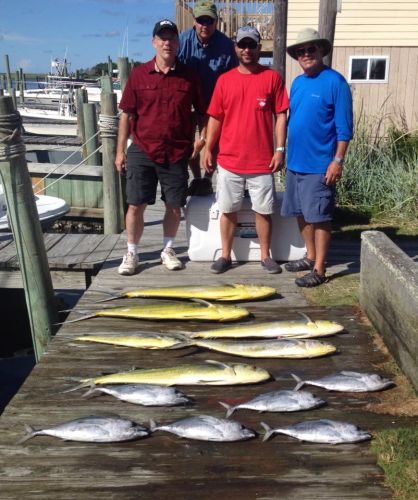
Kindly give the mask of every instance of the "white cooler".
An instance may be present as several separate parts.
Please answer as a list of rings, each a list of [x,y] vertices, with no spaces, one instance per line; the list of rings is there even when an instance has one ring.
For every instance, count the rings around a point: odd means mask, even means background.
[[[191,261],[213,261],[221,256],[220,213],[214,194],[207,196],[191,196],[185,208],[186,229],[189,246],[188,254]],[[273,226],[272,230],[271,255],[274,260],[281,261],[296,260],[304,257],[306,250],[300,234],[296,218],[291,217],[285,218],[280,215],[283,193],[279,192],[276,195],[276,205],[275,212],[272,216]],[[235,234],[232,251],[232,259],[236,261],[260,261],[260,249],[255,227],[255,214],[251,207],[251,201],[249,197],[245,197],[241,209],[238,213],[238,222]]]

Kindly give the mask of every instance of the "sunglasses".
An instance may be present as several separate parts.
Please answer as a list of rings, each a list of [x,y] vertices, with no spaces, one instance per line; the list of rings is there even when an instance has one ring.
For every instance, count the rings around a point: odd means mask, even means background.
[[[295,50],[296,55],[297,57],[301,57],[305,55],[310,55],[314,54],[317,50],[317,47],[315,46],[310,46],[306,48],[300,48]]]
[[[249,41],[241,41],[237,43],[238,48],[243,50],[247,48],[250,49],[255,49],[259,46],[258,45],[255,41],[251,40]]]
[[[214,24],[215,21],[216,20],[210,17],[198,17],[197,19],[196,17],[196,22],[201,25],[208,26],[210,26]]]

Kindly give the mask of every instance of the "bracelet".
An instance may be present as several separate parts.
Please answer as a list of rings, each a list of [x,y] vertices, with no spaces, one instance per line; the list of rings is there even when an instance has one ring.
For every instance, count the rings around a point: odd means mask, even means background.
[[[283,146],[279,147],[276,147],[275,150],[277,152],[283,152],[283,154],[286,150],[287,149]]]

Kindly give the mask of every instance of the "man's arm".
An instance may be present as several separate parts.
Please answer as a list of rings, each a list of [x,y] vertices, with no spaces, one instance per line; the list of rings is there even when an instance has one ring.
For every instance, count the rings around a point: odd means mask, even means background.
[[[276,115],[275,133],[275,138],[276,148],[285,148],[286,141],[287,135],[287,111],[283,111]],[[274,173],[280,170],[284,167],[285,153],[284,149],[280,151],[275,150],[274,154],[270,163],[269,167],[273,173]]]
[[[126,155],[126,149],[127,141],[129,137],[130,133],[130,117],[129,113],[122,112],[119,119],[118,135],[117,142],[117,146],[115,162],[116,169],[120,172],[124,172],[127,168]]]
[[[214,171],[215,167],[213,164],[213,156],[212,151],[220,135],[222,126],[222,121],[218,120],[211,116],[210,115],[207,126],[206,139],[206,146],[204,158],[203,163],[206,172],[210,173]]]

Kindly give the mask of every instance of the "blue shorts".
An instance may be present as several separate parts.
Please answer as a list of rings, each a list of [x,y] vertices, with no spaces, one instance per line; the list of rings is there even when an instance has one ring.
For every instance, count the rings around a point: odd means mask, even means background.
[[[285,217],[293,217],[302,216],[307,223],[315,223],[328,222],[332,220],[335,207],[335,185],[329,187],[325,183],[325,174],[305,174],[287,170],[286,173],[286,184],[281,211],[281,215]]]

